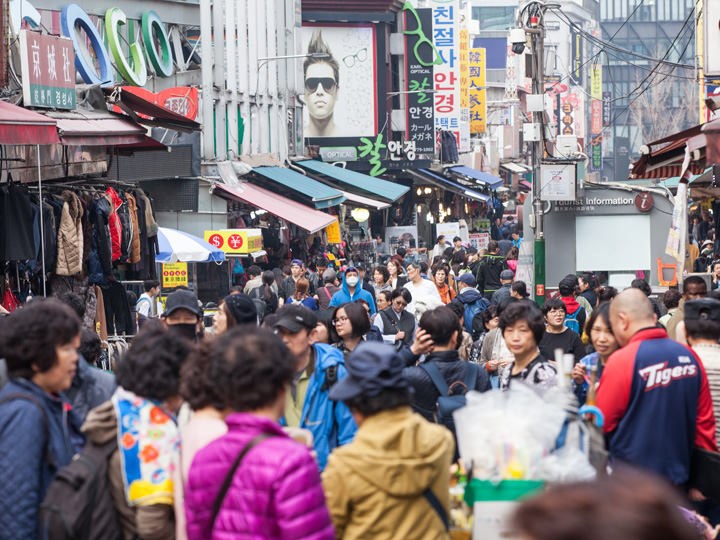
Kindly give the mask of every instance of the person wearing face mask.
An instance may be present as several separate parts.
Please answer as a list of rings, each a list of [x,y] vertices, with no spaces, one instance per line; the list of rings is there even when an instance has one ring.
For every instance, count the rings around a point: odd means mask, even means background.
[[[196,341],[202,332],[203,311],[199,306],[197,296],[188,290],[179,289],[168,295],[164,312],[162,316],[163,325],[169,330],[174,333],[192,341]]]
[[[359,282],[359,271],[354,267],[348,267],[344,273],[342,289],[334,294],[328,307],[332,308],[347,303],[351,303],[359,299],[365,300],[370,307],[371,315],[375,313],[375,303],[372,294],[362,288]]]

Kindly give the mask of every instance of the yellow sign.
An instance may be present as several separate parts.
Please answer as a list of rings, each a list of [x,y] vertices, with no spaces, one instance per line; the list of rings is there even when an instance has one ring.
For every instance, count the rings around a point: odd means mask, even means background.
[[[187,263],[180,262],[178,263],[162,264],[162,288],[172,288],[180,286],[188,287],[188,278]]]
[[[469,31],[463,28],[460,32],[459,46],[460,44],[460,108],[469,108]]]
[[[327,241],[328,244],[337,244],[341,243],[341,237],[340,232],[339,221],[336,219],[334,223],[326,227]]]
[[[218,248],[227,254],[249,254],[262,249],[262,234],[260,229],[227,229],[225,230],[213,230],[205,231],[204,236],[205,241]]]
[[[483,48],[469,50],[469,96],[470,118],[470,133],[484,133],[486,129],[487,102],[486,97],[486,50]]]
[[[602,100],[602,65],[598,64],[594,64],[591,68],[591,95],[592,99]]]

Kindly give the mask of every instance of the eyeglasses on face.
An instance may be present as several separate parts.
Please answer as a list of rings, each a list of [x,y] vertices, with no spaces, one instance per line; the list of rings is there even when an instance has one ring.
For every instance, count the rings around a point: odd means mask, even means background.
[[[400,300],[397,300],[393,301],[393,303],[396,307],[401,308],[403,308],[407,306],[407,303],[404,301]]]
[[[349,318],[347,317],[339,317],[332,321],[333,326],[337,326],[339,324],[343,324],[349,320]]]
[[[326,92],[330,92],[334,91],[336,87],[336,82],[334,78],[328,77],[310,77],[305,80],[305,87],[308,92],[315,92],[320,84]]]

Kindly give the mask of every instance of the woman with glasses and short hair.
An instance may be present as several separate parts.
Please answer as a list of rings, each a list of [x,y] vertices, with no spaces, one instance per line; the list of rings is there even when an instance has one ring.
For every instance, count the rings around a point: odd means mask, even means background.
[[[368,312],[362,304],[354,303],[346,303],[336,308],[331,318],[333,330],[331,337],[331,341],[335,347],[342,351],[346,358],[356,348],[359,343],[365,341],[366,336],[370,329],[370,322]]]
[[[393,291],[391,295],[390,306],[379,312],[374,321],[374,325],[378,328],[383,337],[383,341],[387,343],[396,343],[400,341],[409,346],[413,341],[417,327],[417,323],[415,317],[406,309],[412,298],[410,291],[404,288],[400,288]]]

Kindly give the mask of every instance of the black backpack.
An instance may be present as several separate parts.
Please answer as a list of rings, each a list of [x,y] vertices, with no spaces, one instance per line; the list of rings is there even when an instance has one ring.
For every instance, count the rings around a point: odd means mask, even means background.
[[[452,413],[456,410],[466,405],[466,393],[475,388],[478,375],[478,365],[470,362],[465,363],[465,373],[463,381],[455,381],[448,385],[443,376],[433,361],[420,364],[420,366],[428,375],[431,379],[439,394],[436,404],[436,412],[435,416],[436,422],[444,425],[455,434],[455,427]],[[456,386],[463,387],[462,394],[454,394]]]
[[[261,320],[268,314],[267,311],[268,309],[267,304],[264,299],[264,287],[260,286],[262,287],[257,287],[251,290],[249,294],[255,306],[259,319]]]
[[[60,470],[50,485],[39,511],[40,537],[49,540],[122,540],[122,530],[114,504],[108,473],[108,464],[110,457],[117,448],[117,441],[115,437],[103,445],[97,445],[88,439],[81,454],[76,455],[70,464]]]

